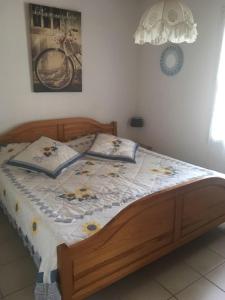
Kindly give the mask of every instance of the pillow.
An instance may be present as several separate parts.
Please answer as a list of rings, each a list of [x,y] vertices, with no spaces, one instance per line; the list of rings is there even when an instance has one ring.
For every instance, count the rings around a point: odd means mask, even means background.
[[[135,164],[135,159],[136,151],[139,145],[132,141],[127,139],[119,138],[115,136],[107,134],[98,134],[92,146],[87,152],[87,154],[92,156],[109,159],[125,161],[130,162],[134,162]]]
[[[80,158],[81,154],[64,144],[54,140],[47,137],[42,137],[31,144],[23,151],[7,162],[7,164],[14,166],[20,167],[28,170],[45,173],[47,175],[53,178],[55,178],[60,174],[62,170],[70,165]]]
[[[29,143],[12,143],[8,144],[0,144],[0,165],[1,165],[6,162],[13,157],[22,151],[28,146],[29,146]]]
[[[77,138],[66,143],[66,145],[67,145],[75,150],[80,153],[83,153],[89,150],[89,149],[92,145],[95,139],[96,135],[94,134],[89,134],[91,135],[82,136],[84,137]]]

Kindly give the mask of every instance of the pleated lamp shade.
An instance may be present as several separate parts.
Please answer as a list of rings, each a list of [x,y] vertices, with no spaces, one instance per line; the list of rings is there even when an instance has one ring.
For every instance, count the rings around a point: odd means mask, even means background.
[[[148,43],[155,45],[160,45],[169,42],[176,43],[176,44],[185,42],[192,43],[196,41],[198,33],[197,32],[197,26],[194,22],[194,19],[191,10],[182,2],[178,0],[165,0],[158,2],[145,12],[141,19],[140,23],[134,37],[136,42],[134,43],[142,45]]]

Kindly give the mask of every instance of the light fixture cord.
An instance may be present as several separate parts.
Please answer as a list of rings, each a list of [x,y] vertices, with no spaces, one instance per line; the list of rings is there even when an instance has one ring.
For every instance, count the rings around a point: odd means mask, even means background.
[[[163,5],[162,15],[161,20],[164,20],[164,18],[163,18],[166,4],[165,2],[168,0],[164,0]],[[161,27],[160,37],[161,35],[162,37],[162,34],[163,28]],[[164,23],[163,26],[164,28]]]
[[[184,11],[184,8],[181,2],[183,1],[176,0],[182,12],[183,16],[183,21],[185,17]]]

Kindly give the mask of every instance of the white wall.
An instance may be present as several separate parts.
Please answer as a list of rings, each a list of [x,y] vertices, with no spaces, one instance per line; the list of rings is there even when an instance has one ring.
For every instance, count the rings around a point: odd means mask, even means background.
[[[0,133],[15,125],[26,121],[50,118],[77,116],[88,116],[107,122],[114,120],[119,121],[119,131],[121,135],[129,135],[128,118],[134,113],[137,96],[136,76],[137,50],[132,41],[132,36],[136,26],[137,10],[137,0],[57,0],[34,1],[33,2],[69,9],[82,11],[83,66],[83,93],[32,93],[32,78],[30,68],[29,26],[25,6],[25,0],[0,0],[0,121]]]
[[[185,60],[183,68],[179,74],[171,78],[166,76],[161,72],[160,65],[160,57],[165,45],[160,47],[156,46],[139,46],[140,55],[139,78],[139,91],[138,114],[144,116],[146,123],[145,129],[141,130],[140,141],[145,142],[153,146],[156,151],[170,155],[180,159],[225,172],[225,153],[220,151],[208,143],[209,128],[214,98],[214,88],[220,43],[222,32],[222,20],[221,7],[225,4],[223,0],[184,0],[193,11],[195,19],[198,24],[199,36],[197,42],[191,45],[183,44],[181,46],[184,52],[184,58]],[[148,0],[142,0],[142,4],[139,16],[152,2]]]
[[[0,133],[19,123],[31,120],[62,117],[79,116],[89,116],[107,122],[116,119],[119,123],[120,135],[131,136],[136,134],[142,142],[152,145],[155,150],[181,159],[225,172],[225,155],[213,146],[208,144],[208,136],[214,97],[214,87],[220,41],[222,32],[221,19],[221,7],[225,0],[184,0],[194,12],[195,19],[198,24],[199,36],[196,44],[186,45],[182,44],[185,60],[182,71],[176,76],[171,78],[161,73],[159,62],[161,53],[165,46],[134,46],[132,37],[142,13],[152,0],[47,0],[34,2],[76,10],[80,10],[82,14],[83,50],[83,93],[32,93],[32,78],[30,70],[29,39],[27,19],[24,0],[0,0]],[[143,130],[130,130],[126,120],[135,113],[145,117],[146,125]]]

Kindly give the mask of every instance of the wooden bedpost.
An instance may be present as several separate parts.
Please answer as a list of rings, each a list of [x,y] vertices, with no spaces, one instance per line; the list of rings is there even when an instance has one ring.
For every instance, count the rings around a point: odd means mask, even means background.
[[[73,273],[73,264],[69,254],[68,247],[64,244],[57,246],[58,263],[59,281],[60,290],[62,296],[62,300],[71,300],[72,298],[74,288],[73,287],[74,282]]]
[[[115,122],[112,122],[113,128],[113,133],[116,137],[117,135],[117,122],[113,121]]]

